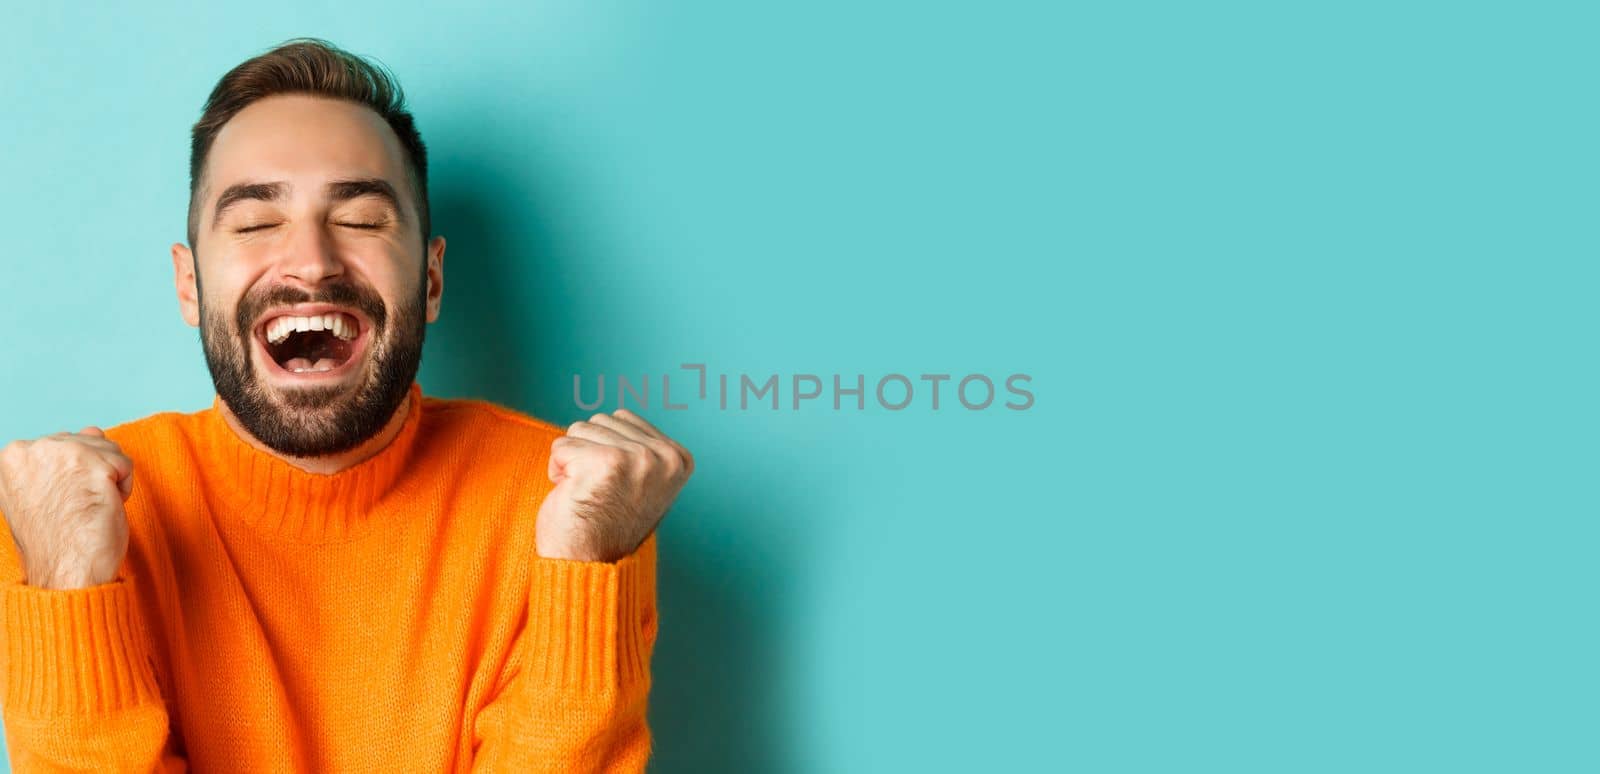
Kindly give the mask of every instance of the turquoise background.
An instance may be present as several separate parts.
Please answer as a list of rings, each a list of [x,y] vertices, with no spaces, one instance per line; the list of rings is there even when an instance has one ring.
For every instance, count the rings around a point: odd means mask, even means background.
[[[6,257],[0,288],[0,439],[206,407],[213,393],[195,332],[179,320],[166,246],[184,236],[187,133],[211,84],[230,66],[290,36],[317,35],[384,61],[402,78],[431,151],[436,231],[449,237],[442,321],[430,331],[421,382],[432,394],[485,396],[558,422],[573,421],[572,374],[663,374],[691,361],[731,374],[1030,373],[1037,402],[1030,411],[907,408],[649,412],[697,453],[700,471],[663,527],[662,621],[651,713],[659,772],[1596,772],[1596,491],[1596,13],[1581,3],[1177,3],[612,2],[280,3],[183,7],[11,4],[0,14],[0,207]]]

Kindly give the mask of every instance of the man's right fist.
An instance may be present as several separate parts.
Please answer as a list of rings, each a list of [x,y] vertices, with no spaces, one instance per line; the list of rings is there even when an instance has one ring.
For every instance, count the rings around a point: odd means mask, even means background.
[[[0,449],[0,505],[19,553],[27,585],[48,589],[82,588],[112,581],[128,547],[128,526],[123,504],[132,491],[133,462],[98,427],[90,426],[75,434],[58,433],[30,441],[15,441]]]

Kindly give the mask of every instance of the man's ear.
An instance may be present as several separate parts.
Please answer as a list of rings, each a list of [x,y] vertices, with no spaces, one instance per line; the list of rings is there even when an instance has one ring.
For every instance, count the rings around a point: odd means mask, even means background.
[[[427,280],[428,284],[426,321],[430,323],[435,322],[439,316],[443,286],[443,263],[446,246],[445,238],[441,236],[436,236],[429,242],[426,256],[427,264]]]
[[[194,328],[200,325],[200,318],[197,283],[195,272],[195,264],[190,249],[182,243],[174,243],[171,248],[175,286],[182,316],[186,323]]]

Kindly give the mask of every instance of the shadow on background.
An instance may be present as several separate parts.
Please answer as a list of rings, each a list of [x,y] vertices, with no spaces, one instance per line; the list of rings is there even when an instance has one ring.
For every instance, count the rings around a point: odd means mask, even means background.
[[[659,574],[660,633],[654,656],[649,718],[655,743],[650,771],[672,774],[785,771],[794,757],[782,749],[780,608],[770,594],[784,585],[785,561],[773,561],[769,550],[743,550],[766,543],[750,510],[757,503],[770,515],[774,494],[734,466],[757,450],[730,449],[731,442],[718,438],[719,455],[698,455],[698,473],[661,528]],[[448,238],[441,319],[429,329],[422,378],[432,395],[485,398],[562,425],[581,417],[570,399],[571,377],[582,349],[603,344],[585,333],[580,303],[586,289],[566,286],[588,255],[580,234],[571,233],[542,204],[551,201],[522,176],[507,175],[482,127],[461,127],[434,147],[471,148],[474,155],[440,159],[430,180],[434,230]],[[503,140],[526,148],[527,138]]]

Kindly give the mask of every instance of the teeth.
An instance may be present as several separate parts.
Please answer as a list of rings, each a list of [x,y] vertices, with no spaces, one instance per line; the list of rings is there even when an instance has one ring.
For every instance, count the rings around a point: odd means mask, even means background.
[[[293,318],[280,317],[272,323],[268,338],[273,343],[278,343],[285,339],[294,328]]]
[[[335,361],[328,358],[318,359],[314,364],[305,358],[294,358],[284,365],[286,369],[295,373],[317,373],[329,371],[336,367]]]
[[[286,316],[278,317],[267,325],[266,336],[269,343],[276,344],[286,339],[291,333],[313,331],[329,331],[339,338],[348,341],[356,336],[357,328],[353,319],[342,313],[330,313],[321,315],[306,317]]]

